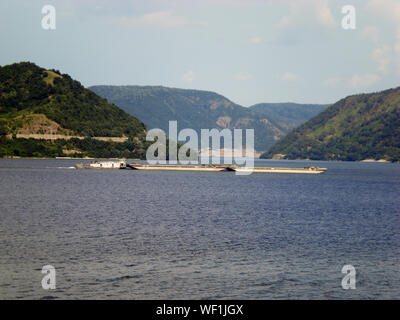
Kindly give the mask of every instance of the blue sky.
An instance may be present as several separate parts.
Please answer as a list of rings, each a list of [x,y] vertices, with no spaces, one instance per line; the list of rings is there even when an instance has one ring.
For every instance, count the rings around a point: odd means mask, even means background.
[[[151,0],[147,1],[101,0],[57,0],[1,0],[0,5],[0,65],[23,61],[31,61],[45,68],[54,68],[69,74],[86,86],[103,84],[122,85],[159,85],[215,91],[244,106],[265,102],[331,103],[351,94],[381,90],[400,86],[400,0],[394,0],[218,0]],[[341,27],[342,5],[353,5],[356,10],[356,30],[346,30]],[[56,30],[45,30],[41,28],[42,7],[49,4],[56,8]]]

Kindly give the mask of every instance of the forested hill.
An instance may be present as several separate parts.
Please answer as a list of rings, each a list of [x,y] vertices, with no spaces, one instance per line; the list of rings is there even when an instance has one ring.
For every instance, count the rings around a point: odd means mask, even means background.
[[[276,144],[267,152],[262,155],[263,158],[282,157],[288,159],[348,160],[382,159],[396,161],[400,161],[400,87],[380,92],[350,96],[337,102],[326,110],[299,127],[289,134]]]
[[[255,129],[255,149],[263,152],[294,128],[328,107],[324,105],[306,105],[290,103],[274,104],[263,103],[247,108],[234,103],[220,94],[208,91],[171,88],[160,86],[104,86],[92,86],[89,89],[117,105],[129,113],[142,120],[148,128],[160,128],[168,131],[168,120],[177,120],[180,128],[192,128],[196,130],[216,128],[220,130],[224,128],[235,129]]]
[[[169,120],[177,120],[179,129],[190,128],[195,130],[216,128],[220,130],[224,128],[235,129],[255,129],[255,150],[264,151],[285,135],[289,131],[264,115],[236,104],[219,94],[207,91],[170,88],[159,86],[94,86],[88,88],[143,121],[148,129],[155,128],[161,128],[167,132]]]
[[[68,74],[62,74],[54,70],[46,70],[28,62],[24,62],[0,67],[0,115],[10,113],[15,114],[23,110],[44,114],[48,118],[60,124],[63,128],[72,130],[74,133],[86,136],[134,136],[143,134],[145,127],[139,120],[108,102],[91,91],[84,88],[79,82],[74,80]]]
[[[327,109],[331,105],[327,104],[303,104],[293,103],[287,102],[289,103],[261,103],[248,107],[253,111],[263,114],[277,123],[288,130],[292,130],[323,111]]]
[[[34,153],[40,155],[63,155],[61,151],[62,147],[53,152],[48,151],[55,146],[42,141],[43,152],[32,150],[26,154],[25,146],[30,145],[16,138],[17,134],[25,133],[29,135],[54,134],[62,136],[97,137],[122,137],[135,140],[136,146],[129,145],[123,150],[130,149],[130,153],[137,155],[133,149],[142,148],[146,130],[145,126],[141,121],[87,89],[68,75],[55,70],[47,70],[29,62],[23,62],[0,67],[0,136],[14,136],[14,139],[2,140],[0,144],[2,155],[13,156],[21,154],[28,157]],[[119,156],[119,152],[111,153],[107,152],[102,153],[100,148],[114,148],[111,144],[96,142],[97,155],[112,155]]]

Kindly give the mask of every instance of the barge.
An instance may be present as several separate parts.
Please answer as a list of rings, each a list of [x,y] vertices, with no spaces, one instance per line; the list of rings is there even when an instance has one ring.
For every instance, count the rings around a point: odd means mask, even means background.
[[[318,174],[326,172],[328,168],[323,168],[312,166],[301,168],[287,168],[259,167],[242,167],[234,165],[148,165],[133,163],[125,165],[129,168],[135,170],[157,170],[180,171],[200,171],[217,172],[226,171],[247,172],[251,172],[258,173],[256,172],[271,173],[293,173]]]
[[[127,166],[126,161],[122,160],[120,161],[93,161],[88,164],[78,164],[74,167],[77,169],[125,169]]]
[[[74,168],[81,169],[124,169],[128,168],[134,170],[149,170],[172,171],[192,171],[215,172],[231,171],[236,172],[270,173],[290,173],[313,174],[318,174],[326,172],[328,168],[323,168],[312,166],[301,168],[291,168],[269,167],[246,167],[234,165],[162,165],[160,164],[156,165],[151,165],[136,163],[127,163],[124,159],[119,161],[93,161],[88,164],[77,164]]]

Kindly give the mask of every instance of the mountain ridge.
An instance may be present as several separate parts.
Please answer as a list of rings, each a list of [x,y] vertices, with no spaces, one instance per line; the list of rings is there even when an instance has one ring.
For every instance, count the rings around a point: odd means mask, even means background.
[[[340,100],[316,116],[294,130],[260,157],[265,158],[307,159],[324,160],[339,160],[358,161],[370,159],[394,161],[399,161],[400,157],[400,87],[383,91],[349,96]]]
[[[248,107],[252,110],[263,114],[272,119],[282,127],[290,131],[302,124],[327,108],[332,104],[304,104],[292,102],[283,102],[281,103],[259,103]]]
[[[116,86],[99,85],[89,87],[89,89],[117,105],[127,112],[142,120],[149,129],[158,128],[168,132],[168,120],[177,120],[179,128],[192,128],[198,132],[202,129],[255,129],[255,149],[259,151],[265,151],[290,131],[289,127],[262,113],[240,105],[233,102],[224,96],[212,91],[189,89],[173,88],[162,86],[146,86],[132,85]]]

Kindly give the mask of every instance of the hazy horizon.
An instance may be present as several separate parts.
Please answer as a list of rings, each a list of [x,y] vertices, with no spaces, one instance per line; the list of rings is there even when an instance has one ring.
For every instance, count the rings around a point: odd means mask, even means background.
[[[259,103],[278,103],[287,101],[311,104],[331,104],[349,95],[378,91],[399,86],[400,64],[400,2],[393,0],[344,1],[322,0],[285,0],[277,2],[270,0],[165,1],[157,0],[143,2],[137,1],[80,1],[28,0],[6,1],[0,3],[0,41],[2,48],[0,55],[0,66],[22,61],[30,61],[49,69],[57,69],[79,81],[86,87],[97,85],[161,85],[167,87],[212,91],[221,94],[241,106],[249,106]],[[53,5],[56,10],[56,30],[44,30],[41,25],[42,9],[46,5]],[[352,4],[356,10],[356,30],[343,30],[341,23],[343,17],[342,6]]]

